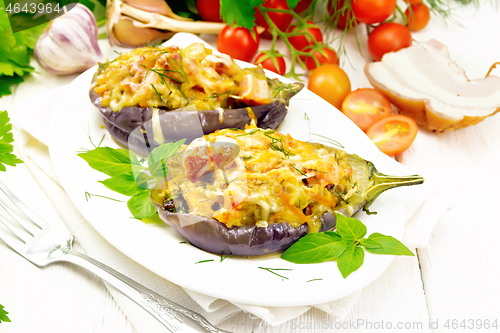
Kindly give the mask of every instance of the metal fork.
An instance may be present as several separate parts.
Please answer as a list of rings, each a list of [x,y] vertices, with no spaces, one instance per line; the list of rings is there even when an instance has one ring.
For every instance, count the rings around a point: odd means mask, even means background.
[[[203,316],[169,300],[105,265],[72,249],[73,236],[54,228],[34,213],[13,194],[1,181],[0,188],[9,199],[9,204],[0,196],[0,204],[8,214],[10,218],[4,212],[0,212],[0,220],[10,231],[0,229],[0,239],[19,254],[38,267],[42,267],[55,262],[70,262],[84,268],[100,277],[127,296],[147,311],[167,328],[171,332],[198,332],[229,333],[214,326]],[[26,216],[20,217],[20,212]]]

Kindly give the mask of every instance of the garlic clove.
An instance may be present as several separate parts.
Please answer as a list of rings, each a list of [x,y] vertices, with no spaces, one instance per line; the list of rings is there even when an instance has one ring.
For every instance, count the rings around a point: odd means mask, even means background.
[[[107,0],[106,24],[108,36],[111,45],[117,45],[127,47],[135,47],[156,41],[162,38],[167,40],[176,32],[205,33],[218,34],[225,27],[224,23],[197,21],[187,20],[183,18],[178,18],[175,14],[171,15],[161,15],[155,12],[150,12],[139,8],[139,0]],[[161,33],[164,37],[159,38]],[[150,0],[145,1],[149,4]],[[142,44],[138,44],[141,40]]]
[[[153,44],[159,40],[171,38],[176,32],[164,31],[151,28],[137,26],[135,21],[127,17],[121,16],[113,26],[112,34],[108,35],[113,39],[113,44],[117,44],[126,47],[138,47],[147,44]]]
[[[179,16],[174,13],[169,6],[166,1],[162,0],[124,0],[125,3],[133,7],[149,12],[156,13],[162,15],[180,20],[190,21],[192,19]]]
[[[35,47],[34,53],[37,60],[42,67],[50,72],[61,75],[82,72],[98,63],[105,60],[98,45],[97,26],[95,18],[92,12],[85,6],[77,3],[76,6],[62,16],[52,21],[46,28],[38,40]]]

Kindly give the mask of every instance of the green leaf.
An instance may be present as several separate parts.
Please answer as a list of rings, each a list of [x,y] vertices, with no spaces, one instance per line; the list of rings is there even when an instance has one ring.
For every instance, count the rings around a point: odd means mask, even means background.
[[[0,303],[0,323],[3,322],[11,322],[11,321],[8,316],[7,317],[8,312],[4,310],[4,305],[3,307]]]
[[[136,194],[129,199],[127,203],[128,208],[135,218],[142,219],[151,217],[156,214],[156,210],[150,199],[149,190],[144,190],[144,191]]]
[[[168,172],[167,168],[165,164],[165,160],[175,155],[180,147],[187,140],[183,139],[176,142],[168,143],[162,145],[156,148],[149,154],[148,159],[148,164],[151,176],[153,177],[162,179],[165,178]]]
[[[289,0],[287,1],[289,8],[293,10],[297,5],[300,1],[301,0]]]
[[[12,94],[10,87],[12,85],[18,84],[24,81],[24,78],[20,76],[16,75],[12,76],[0,76],[0,97]]]
[[[103,184],[112,190],[121,194],[128,196],[132,196],[144,190],[143,188],[138,186],[135,178],[133,174],[123,174],[125,175],[120,175],[109,178],[103,181],[98,181]]]
[[[326,234],[334,238],[334,239],[338,240],[342,239],[341,235],[339,233],[332,231],[325,231],[327,232],[323,232]]]
[[[298,264],[317,263],[335,259],[341,255],[347,246],[345,242],[340,239],[331,236],[325,233],[311,233],[301,238],[285,251],[281,256],[282,259]]]
[[[108,147],[99,147],[87,152],[78,154],[78,156],[82,158],[94,169],[104,173],[112,177],[134,172],[132,170],[140,170],[144,168],[139,163],[135,154],[125,149],[115,149]]]
[[[11,143],[14,141],[13,136],[11,132],[12,126],[9,122],[10,120],[7,111],[1,111],[0,114],[0,171],[6,171],[5,164],[10,166],[14,166],[24,162],[18,158],[13,153],[13,147]]]
[[[353,241],[361,239],[365,236],[367,231],[365,226],[362,222],[357,219],[350,217],[345,217],[344,215],[337,213],[336,216],[336,227],[337,231],[345,241]]]
[[[364,260],[364,253],[363,249],[350,243],[342,254],[337,260],[337,265],[343,277],[345,278],[358,269],[363,264]]]
[[[237,26],[244,27],[248,29],[252,29],[255,25],[255,6],[263,4],[265,0],[248,0],[244,1],[226,0],[221,0],[221,15],[226,23],[231,26]]]
[[[364,238],[360,240],[360,245],[367,249],[377,249],[382,247],[382,245],[375,241],[371,239],[369,239]]]
[[[391,236],[387,236],[379,233],[372,233],[368,238],[368,240],[372,240],[381,245],[381,248],[366,248],[367,251],[373,253],[378,254],[397,255],[401,255],[414,256],[414,254],[403,244],[398,240]]]

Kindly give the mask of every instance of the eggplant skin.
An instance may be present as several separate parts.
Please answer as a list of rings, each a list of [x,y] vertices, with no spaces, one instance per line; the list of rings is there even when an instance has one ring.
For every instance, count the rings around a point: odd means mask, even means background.
[[[217,130],[227,128],[245,129],[245,125],[250,124],[251,120],[248,114],[248,107],[233,109],[224,109],[222,117],[218,110],[194,111],[171,111],[159,109],[161,127],[166,142],[170,142],[185,139],[189,142],[201,136],[203,130],[203,135],[212,133]],[[125,107],[120,112],[113,112],[110,108],[101,106],[101,97],[91,88],[89,93],[91,101],[99,110],[103,118],[105,127],[113,138],[121,145],[144,155],[160,145],[156,141],[147,139],[153,137],[151,122],[153,110],[151,108]],[[271,103],[250,108],[257,120],[257,126],[266,129],[275,129],[282,121],[287,113],[287,107],[285,102],[281,100],[276,100]],[[136,131],[132,133],[137,127],[141,127],[145,132]]]
[[[152,201],[158,212],[161,219],[172,227],[193,245],[203,250],[213,253],[223,255],[248,256],[258,256],[277,252],[281,252],[285,250],[308,232],[308,225],[304,224],[296,228],[287,223],[274,223],[264,228],[255,226],[243,226],[239,227],[235,226],[229,228],[224,224],[212,218],[209,218],[182,226],[179,221],[180,216],[187,219],[194,217],[188,214],[172,213],[162,208],[161,205],[152,200]]]

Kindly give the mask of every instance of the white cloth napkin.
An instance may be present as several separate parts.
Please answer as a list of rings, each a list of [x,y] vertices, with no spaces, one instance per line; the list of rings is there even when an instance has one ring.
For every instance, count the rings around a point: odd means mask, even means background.
[[[47,147],[49,140],[49,130],[51,122],[51,113],[58,97],[64,94],[65,86],[37,96],[18,104],[9,111],[15,130],[15,140],[17,152],[24,161],[27,168],[44,192],[39,194],[49,198],[60,217],[58,223],[63,224],[76,238],[76,247],[92,257],[110,266],[160,294],[178,303],[203,315],[211,322],[216,325],[236,314],[244,311],[272,325],[279,325],[304,313],[313,307],[323,310],[337,320],[345,318],[356,301],[360,292],[330,303],[293,307],[265,307],[231,302],[184,289],[156,275],[125,256],[106,241],[88,224],[72,204],[60,185],[51,163]],[[413,187],[411,192],[400,192],[405,194],[405,218],[407,222],[404,243],[411,248],[426,246],[433,227],[448,208],[448,204],[443,204],[443,198],[436,199],[439,195],[429,183],[422,186]],[[138,332],[162,332],[162,326],[134,303],[113,288],[108,286],[109,291]]]

